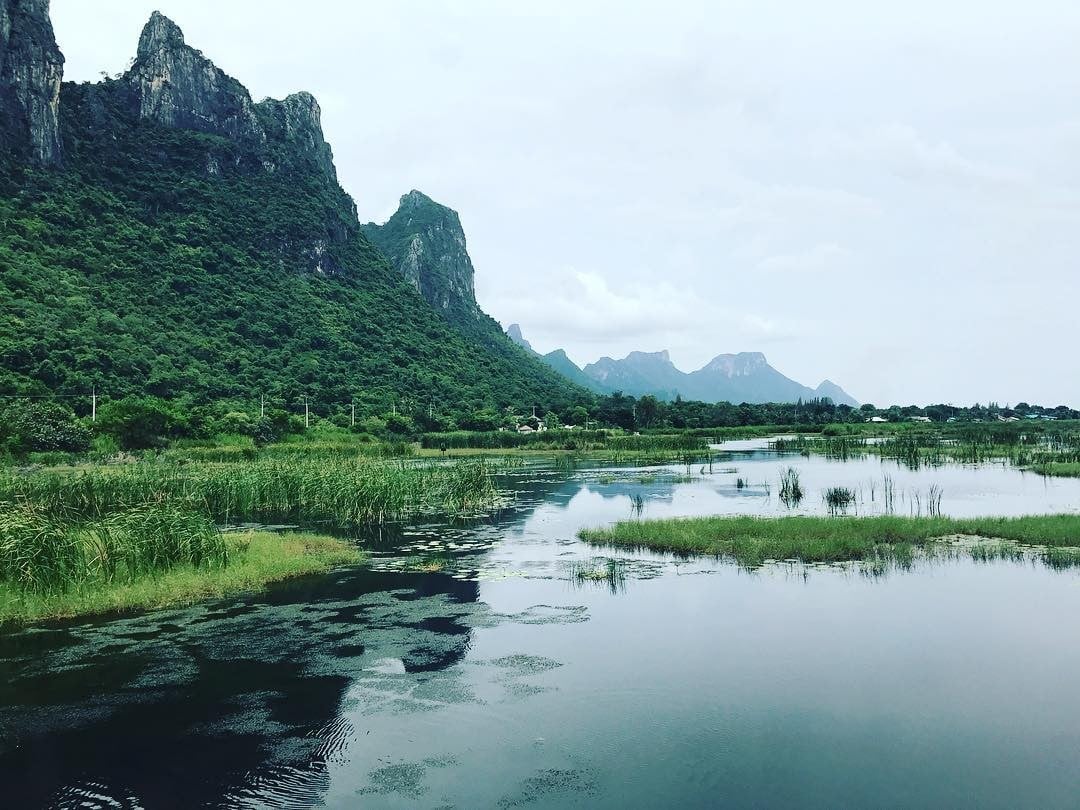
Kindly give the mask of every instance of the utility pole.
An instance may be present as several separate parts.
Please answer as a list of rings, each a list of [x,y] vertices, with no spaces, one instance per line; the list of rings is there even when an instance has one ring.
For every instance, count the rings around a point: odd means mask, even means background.
[[[265,395],[261,393],[260,398],[260,418],[265,418]]]
[[[351,403],[351,410],[350,427],[355,426],[355,403]]]
[[[96,422],[96,403],[97,399],[96,390],[96,385],[92,389],[92,407],[91,412],[92,422]]]
[[[306,396],[304,403],[305,409],[305,428],[308,428],[310,424],[309,407],[308,399]]]

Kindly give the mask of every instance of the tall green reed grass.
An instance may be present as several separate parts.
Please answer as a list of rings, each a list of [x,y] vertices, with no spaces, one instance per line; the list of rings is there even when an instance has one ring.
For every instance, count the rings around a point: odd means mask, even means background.
[[[76,472],[43,472],[25,476],[10,470],[0,477],[0,508],[29,504],[51,515],[96,518],[162,500],[181,502],[220,521],[288,517],[296,519],[352,525],[379,522],[421,513],[458,513],[491,505],[497,498],[491,466],[485,459],[470,459],[449,464],[327,457],[312,459],[239,461],[231,464],[179,464],[166,461],[148,461],[116,468],[97,468]]]
[[[224,539],[210,518],[186,505],[159,501],[115,512],[104,518],[86,520],[72,514],[52,513],[32,505],[20,505],[4,510],[0,517],[0,580],[24,591],[42,593],[62,591],[89,581],[118,582],[163,572],[180,565],[209,569],[227,565],[228,556]]]

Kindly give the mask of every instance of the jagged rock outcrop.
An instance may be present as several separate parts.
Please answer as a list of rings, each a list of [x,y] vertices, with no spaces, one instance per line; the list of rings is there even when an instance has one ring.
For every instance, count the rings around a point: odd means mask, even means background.
[[[155,11],[142,30],[135,60],[125,77],[133,89],[139,116],[166,126],[204,131],[237,139],[264,141],[266,136],[247,88],[218,68],[199,51],[187,45],[181,29],[165,16]]]
[[[466,247],[465,237],[458,214],[451,209],[435,202],[421,192],[414,190],[400,198],[399,208],[384,225],[369,223],[363,226],[364,233],[380,250],[407,281],[433,306],[453,322],[474,320],[480,313],[474,293],[474,269]]]
[[[324,138],[321,122],[321,110],[315,98],[309,93],[301,91],[290,95],[283,100],[265,99],[257,104],[256,108],[263,123],[266,134],[271,140],[288,142],[290,146],[312,158],[325,173],[336,178],[336,174],[331,147]]]
[[[282,100],[267,99],[255,104],[245,86],[220,69],[200,51],[188,45],[179,26],[156,10],[142,30],[135,60],[124,78],[131,90],[132,103],[139,116],[169,127],[197,130],[230,138],[256,148],[265,144],[287,144],[289,157],[307,157],[329,176],[336,178],[331,148],[324,139],[319,104],[309,92],[298,92]],[[263,156],[262,167],[269,172],[279,168],[271,157]]]
[[[47,165],[60,163],[62,157],[59,127],[59,96],[63,73],[64,58],[56,43],[49,14],[49,0],[0,0],[0,148],[7,150],[26,150],[36,163]]]

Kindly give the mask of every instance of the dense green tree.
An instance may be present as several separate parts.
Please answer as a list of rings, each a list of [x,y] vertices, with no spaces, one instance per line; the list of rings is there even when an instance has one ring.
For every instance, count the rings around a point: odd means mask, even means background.
[[[188,432],[189,426],[185,416],[170,403],[155,397],[131,397],[107,403],[102,409],[97,422],[98,431],[115,439],[122,449],[136,450],[164,447],[170,440],[183,436]]]

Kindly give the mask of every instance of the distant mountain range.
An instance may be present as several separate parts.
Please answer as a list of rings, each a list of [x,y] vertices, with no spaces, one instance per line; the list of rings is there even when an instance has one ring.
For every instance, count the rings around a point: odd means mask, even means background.
[[[511,324],[506,334],[521,347],[538,355],[548,365],[573,382],[599,393],[619,391],[632,396],[652,395],[668,401],[680,395],[683,399],[710,402],[726,401],[736,403],[789,402],[827,397],[837,404],[857,406],[858,402],[834,382],[825,380],[815,388],[805,386],[787,377],[769,365],[764,355],[758,352],[718,355],[702,368],[689,373],[681,371],[672,362],[667,351],[649,353],[636,351],[619,360],[605,357],[580,369],[561,349],[540,356],[524,337],[519,324]]]

